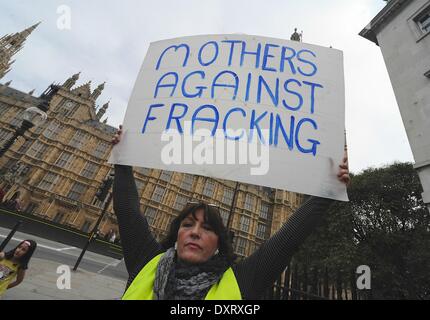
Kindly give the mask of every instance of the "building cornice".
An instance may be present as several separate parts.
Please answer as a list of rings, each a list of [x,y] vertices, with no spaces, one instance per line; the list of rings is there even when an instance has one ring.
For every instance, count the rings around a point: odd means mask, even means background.
[[[386,5],[372,20],[359,34],[361,36],[373,42],[379,46],[379,44],[376,36],[381,27],[383,26],[406,4],[407,4],[412,0],[390,0]]]

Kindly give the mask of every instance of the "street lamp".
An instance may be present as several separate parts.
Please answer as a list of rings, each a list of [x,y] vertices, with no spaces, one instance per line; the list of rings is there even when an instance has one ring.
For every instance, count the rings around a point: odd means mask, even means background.
[[[33,107],[27,108],[24,112],[22,116],[22,123],[20,127],[15,129],[15,133],[4,145],[0,150],[0,157],[2,157],[10,147],[11,147],[18,137],[23,136],[26,131],[35,126],[41,125],[47,118],[46,112],[48,108],[48,104],[45,100],[37,107]]]
[[[114,179],[113,173],[110,174],[102,183],[97,193],[96,192],[96,197],[102,202],[104,202],[104,206],[102,212],[99,217],[88,238],[86,244],[83,249],[72,271],[76,271],[82,259],[90,244],[97,236],[99,230],[99,226],[107,211],[111,202],[113,197],[112,193],[109,192],[112,186]],[[108,197],[106,201],[106,196]]]

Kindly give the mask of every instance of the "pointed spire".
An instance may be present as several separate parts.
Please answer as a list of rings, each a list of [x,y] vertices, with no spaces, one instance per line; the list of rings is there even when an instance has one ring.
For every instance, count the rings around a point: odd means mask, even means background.
[[[41,21],[39,21],[39,22],[28,28],[21,32],[21,35],[26,37],[30,35],[41,23]]]
[[[5,86],[10,86],[10,85],[12,82],[12,80],[11,80],[7,82],[6,81]]]
[[[66,80],[62,86],[67,89],[71,89],[76,83],[79,78],[81,72],[78,72]]]
[[[103,122],[103,124],[107,124],[108,118],[107,116],[106,118]]]
[[[95,100],[99,97],[104,89],[105,84],[107,82],[105,82],[101,84],[94,90],[95,91],[91,94],[91,98]]]
[[[20,50],[23,44],[27,38],[37,27],[41,22],[38,22],[32,26],[20,32],[16,33],[12,35],[8,38],[8,42],[16,51]]]
[[[27,94],[32,95],[33,95],[35,91],[35,89],[32,90]]]
[[[109,101],[103,105],[98,111],[96,115],[97,120],[99,120],[100,121],[102,117],[106,112],[109,106],[110,101]]]
[[[12,35],[6,35],[0,39],[0,79],[10,70],[11,63],[9,61],[18,51],[22,49],[24,43],[27,38],[37,27],[41,22],[40,22],[20,32],[16,33]]]

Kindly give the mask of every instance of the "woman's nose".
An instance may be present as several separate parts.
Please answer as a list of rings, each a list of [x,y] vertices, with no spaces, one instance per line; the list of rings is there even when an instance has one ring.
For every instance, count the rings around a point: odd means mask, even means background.
[[[191,230],[191,235],[195,237],[200,237],[201,231],[200,227],[197,225],[195,225]]]

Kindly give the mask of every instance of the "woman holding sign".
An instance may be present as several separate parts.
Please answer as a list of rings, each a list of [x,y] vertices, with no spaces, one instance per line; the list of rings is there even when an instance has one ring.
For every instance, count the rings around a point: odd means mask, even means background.
[[[159,244],[151,233],[146,218],[140,214],[138,194],[133,175],[132,166],[115,165],[114,200],[114,210],[117,215],[125,262],[129,275],[127,289],[123,297],[124,300],[154,299],[159,300],[192,300],[215,299],[220,300],[259,299],[280,275],[299,246],[315,228],[333,200],[323,198],[313,197],[302,205],[288,220],[281,229],[263,244],[250,256],[234,265],[234,255],[228,231],[224,225],[217,208],[205,203],[188,203],[179,215],[172,222],[167,237]],[[350,180],[346,155],[339,167],[338,179],[347,185]],[[119,143],[121,139],[122,126],[112,140],[113,145]]]

